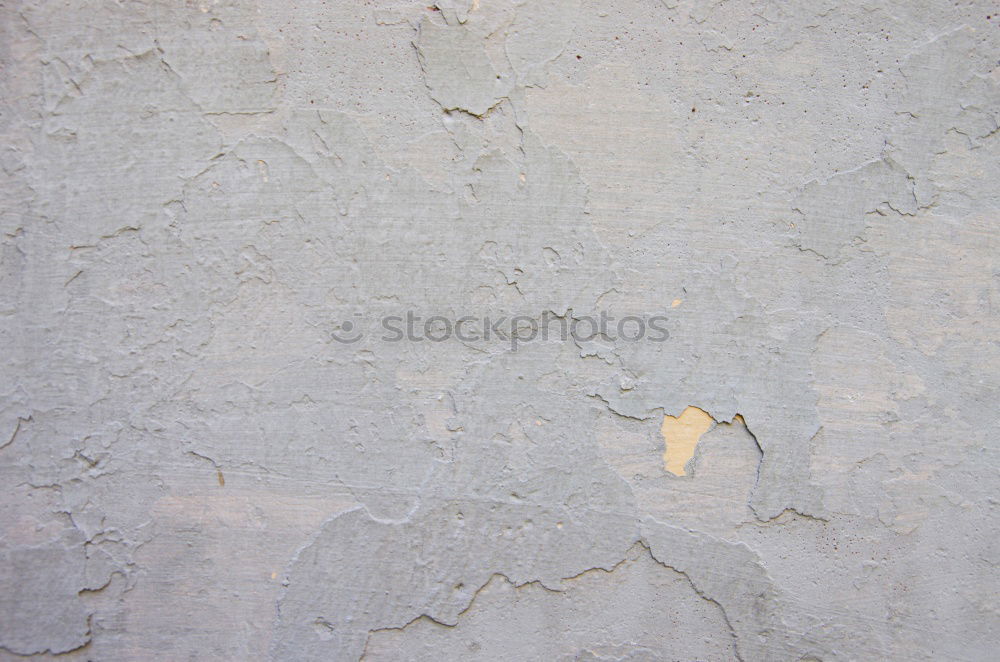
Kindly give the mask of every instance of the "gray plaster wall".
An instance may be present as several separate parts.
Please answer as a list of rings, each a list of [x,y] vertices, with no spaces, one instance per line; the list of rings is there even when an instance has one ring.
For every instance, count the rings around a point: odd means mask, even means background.
[[[2,659],[188,660],[996,660],[1000,639],[997,430],[1000,398],[1000,6],[985,0],[420,0],[16,0],[0,4],[0,652]],[[509,328],[488,339],[386,339],[384,319],[409,313],[447,327],[463,316],[579,323],[602,315],[666,319],[664,341],[602,333],[527,339]],[[666,471],[663,455],[682,451],[665,424],[692,407],[710,417],[682,471]]]

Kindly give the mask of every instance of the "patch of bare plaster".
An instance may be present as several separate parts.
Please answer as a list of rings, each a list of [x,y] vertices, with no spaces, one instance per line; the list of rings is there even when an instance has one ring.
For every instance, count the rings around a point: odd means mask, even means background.
[[[693,458],[697,444],[701,438],[711,427],[714,423],[714,419],[707,413],[698,407],[688,406],[678,417],[665,415],[660,429],[665,445],[665,450],[663,454],[664,469],[677,476],[686,476],[686,465]]]
[[[596,434],[605,460],[629,486],[635,497],[639,511],[679,527],[693,529],[718,537],[731,538],[739,525],[755,518],[748,503],[756,482],[761,460],[761,450],[744,425],[719,423],[703,436],[696,447],[694,459],[689,466],[693,479],[679,480],[663,468],[664,443],[659,429],[661,420],[637,421],[608,413],[599,419]]]

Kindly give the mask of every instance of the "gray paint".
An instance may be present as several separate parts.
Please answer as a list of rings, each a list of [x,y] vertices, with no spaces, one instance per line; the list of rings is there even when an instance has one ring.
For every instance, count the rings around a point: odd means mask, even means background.
[[[521,1],[375,2],[25,2],[3,6],[0,246],[0,656],[80,659],[498,659],[989,660],[998,642],[997,567],[998,281],[1000,19],[990,2]],[[533,340],[384,342],[379,320],[408,311],[425,317],[544,315],[568,323],[594,314],[667,316],[667,343],[608,338]],[[660,422],[694,405],[715,418],[681,478],[664,471]]]

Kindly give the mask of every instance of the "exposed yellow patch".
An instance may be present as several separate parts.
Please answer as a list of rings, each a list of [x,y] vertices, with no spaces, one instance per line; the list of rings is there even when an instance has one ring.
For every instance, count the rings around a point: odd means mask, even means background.
[[[221,470],[222,469],[217,468],[217,477],[218,483],[220,487],[225,486],[225,481],[224,476]]]
[[[663,455],[665,470],[679,476],[686,475],[685,466],[693,456],[697,444],[701,437],[712,426],[713,420],[709,414],[697,407],[689,406],[677,417],[666,415],[660,430],[665,442],[665,451]]]
[[[681,305],[682,301],[681,299],[674,299],[671,304],[671,307],[675,308]]]

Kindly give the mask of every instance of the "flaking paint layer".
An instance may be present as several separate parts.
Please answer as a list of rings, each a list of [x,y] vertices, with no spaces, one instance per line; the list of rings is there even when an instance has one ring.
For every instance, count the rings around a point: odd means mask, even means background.
[[[268,0],[106,2],[21,0],[0,5],[0,659],[50,660],[663,659],[822,660],[992,660],[997,649],[998,482],[1000,130],[1000,16],[988,0],[836,3],[759,0],[375,0],[366,3]],[[667,342],[634,342],[605,333],[521,343],[381,342],[381,319],[408,311],[425,318],[551,316],[561,321],[660,315],[667,319]]]

